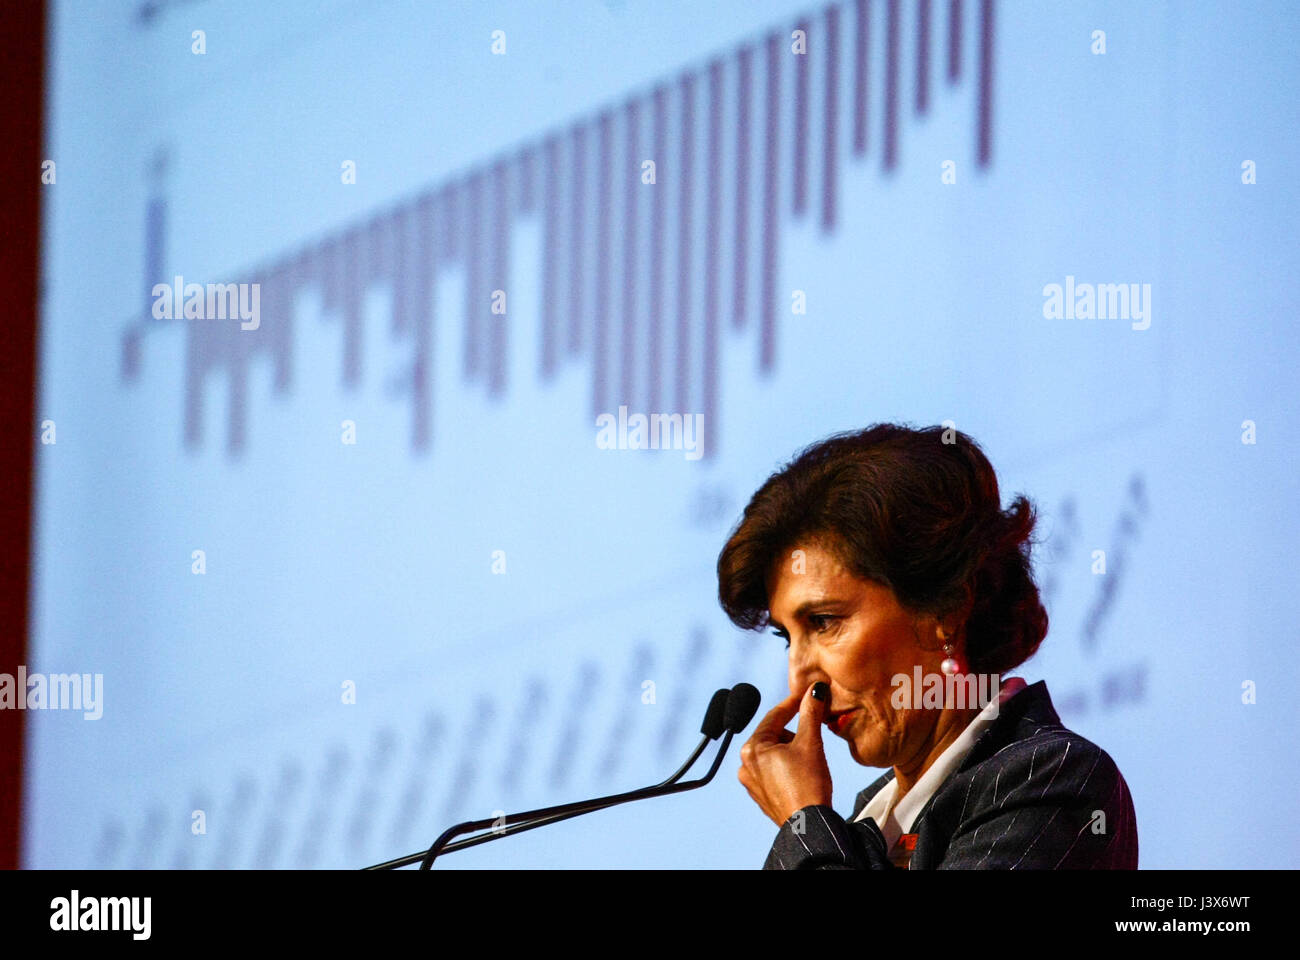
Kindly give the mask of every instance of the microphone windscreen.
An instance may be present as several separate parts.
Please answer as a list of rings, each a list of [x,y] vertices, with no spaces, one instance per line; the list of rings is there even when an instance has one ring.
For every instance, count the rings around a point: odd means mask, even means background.
[[[723,688],[716,691],[709,704],[701,728],[701,733],[712,740],[716,740],[724,732],[725,714],[726,707],[730,694],[729,690]]]
[[[754,716],[761,701],[761,695],[754,686],[742,682],[733,687],[728,696],[725,714],[725,728],[734,734],[741,732]]]

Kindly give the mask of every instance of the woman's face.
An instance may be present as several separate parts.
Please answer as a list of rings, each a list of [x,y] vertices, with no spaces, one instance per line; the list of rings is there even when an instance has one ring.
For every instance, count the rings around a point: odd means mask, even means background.
[[[936,633],[937,620],[917,617],[902,609],[890,588],[854,575],[831,552],[813,542],[798,546],[804,556],[785,556],[778,561],[768,579],[769,616],[774,630],[789,642],[789,679],[791,692],[806,690],[810,684],[821,680],[829,684],[831,693],[826,716],[828,729],[847,741],[852,755],[859,764],[876,767],[904,765],[927,752],[934,732],[938,710],[895,709],[891,704],[892,678],[902,673],[911,681],[914,667],[919,664],[924,673],[937,672],[943,655]]]

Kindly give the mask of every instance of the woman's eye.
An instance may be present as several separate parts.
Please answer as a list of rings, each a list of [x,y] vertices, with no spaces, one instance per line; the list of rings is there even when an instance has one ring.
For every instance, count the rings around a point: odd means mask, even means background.
[[[788,634],[780,630],[772,630],[773,635],[784,641],[787,651],[790,647],[790,642]]]

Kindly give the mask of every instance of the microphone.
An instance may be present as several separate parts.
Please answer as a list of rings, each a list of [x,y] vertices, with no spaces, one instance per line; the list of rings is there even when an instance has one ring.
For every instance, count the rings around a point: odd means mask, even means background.
[[[708,740],[715,740],[722,734],[725,724],[725,712],[730,693],[726,688],[719,688],[714,694],[709,703],[700,731]]]
[[[422,869],[429,869],[433,861],[440,853],[464,848],[561,820],[625,802],[697,788],[710,782],[719,767],[733,736],[745,727],[756,711],[761,697],[751,685],[741,683],[731,690],[720,689],[713,695],[701,727],[703,738],[687,760],[672,776],[654,786],[601,798],[545,808],[493,819],[465,822],[448,829],[428,850],[365,868],[369,870],[392,869],[420,861]],[[723,744],[705,777],[683,783],[679,780],[695,762],[708,744],[723,735]],[[494,828],[492,832],[450,844],[450,840],[459,834],[490,828]]]
[[[728,727],[726,720],[726,709],[731,691],[721,687],[712,697],[701,727],[703,738],[687,760],[673,775],[653,787],[643,788],[647,792],[675,784],[687,772],[710,742],[719,738]],[[548,817],[543,817],[512,824],[487,833],[448,844],[440,853],[452,852],[553,823],[590,813],[625,801],[620,800],[609,803],[590,801],[591,806],[569,812]],[[416,860],[424,858],[422,853],[413,855]]]
[[[752,717],[761,698],[757,690],[749,684],[741,683],[728,692],[723,714],[724,736],[719,750],[707,773],[699,779],[683,782],[672,782],[673,778],[655,786],[587,801],[582,801],[515,814],[504,818],[508,830],[511,822],[525,822],[521,829],[536,825],[527,821],[562,819],[631,801],[680,792],[701,787],[710,782],[716,773],[734,735],[744,728]],[[450,828],[439,837],[421,859],[420,870],[428,870],[453,837],[459,834],[487,828],[498,824],[498,818],[461,823]],[[689,767],[688,763],[673,776],[679,777]],[[710,705],[711,710],[718,697],[717,693]],[[695,753],[703,749],[703,742]]]
[[[753,717],[761,701],[761,695],[754,686],[742,682],[733,687],[727,700],[724,712],[724,727],[733,734],[741,732]]]

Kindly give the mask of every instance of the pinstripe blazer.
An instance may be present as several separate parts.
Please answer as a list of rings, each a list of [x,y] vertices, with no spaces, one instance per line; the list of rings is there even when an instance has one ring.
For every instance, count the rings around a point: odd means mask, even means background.
[[[1045,683],[1039,680],[1008,700],[959,767],[937,790],[915,818],[910,831],[918,835],[909,869],[1136,869],[1138,861],[1138,841],[1135,814],[1129,790],[1115,763],[1104,750],[1063,726],[1051,702]],[[897,869],[888,858],[884,838],[873,819],[853,820],[875,794],[894,777],[892,769],[858,794],[848,822],[827,806],[808,806],[782,824],[763,869]]]

